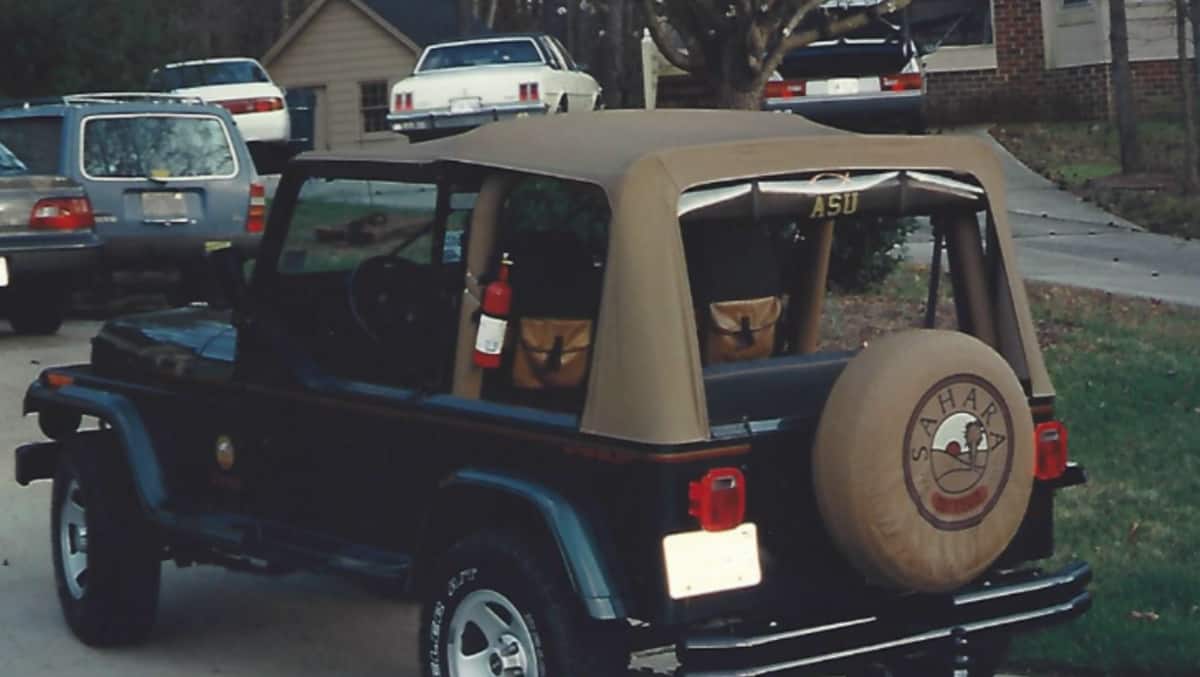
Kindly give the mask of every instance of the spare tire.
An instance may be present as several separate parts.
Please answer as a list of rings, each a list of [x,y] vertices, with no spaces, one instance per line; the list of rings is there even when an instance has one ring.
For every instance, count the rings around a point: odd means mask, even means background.
[[[885,587],[918,592],[944,592],[958,588],[982,575],[1012,541],[1025,515],[1032,490],[1034,470],[1034,430],[1028,400],[1012,369],[996,351],[974,337],[956,332],[921,330],[898,333],[873,342],[849,363],[830,393],[819,424],[812,457],[815,494],[824,523],[845,558],[872,583]]]

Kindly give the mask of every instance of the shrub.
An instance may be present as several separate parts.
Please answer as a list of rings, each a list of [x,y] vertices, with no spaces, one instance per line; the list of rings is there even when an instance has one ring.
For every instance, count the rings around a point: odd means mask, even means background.
[[[881,283],[895,271],[903,259],[903,249],[909,236],[916,228],[916,220],[911,218],[900,219],[879,217],[870,217],[860,219],[839,221],[836,227],[829,276],[831,286],[842,291],[863,291]]]

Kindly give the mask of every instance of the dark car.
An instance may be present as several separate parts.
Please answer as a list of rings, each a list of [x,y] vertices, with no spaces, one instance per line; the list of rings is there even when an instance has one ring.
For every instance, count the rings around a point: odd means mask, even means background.
[[[52,440],[17,449],[17,482],[53,478],[52,562],[67,623],[83,642],[105,645],[143,640],[154,621],[161,561],[215,564],[250,572],[333,571],[416,597],[422,605],[418,658],[423,675],[605,677],[623,674],[633,649],[672,645],[688,675],[756,675],[885,667],[903,675],[991,675],[1011,634],[1077,616],[1091,604],[1085,562],[1046,572],[1038,564],[1053,554],[1054,493],[1086,479],[1067,458],[1066,429],[1054,419],[1054,392],[1038,343],[1004,206],[1003,171],[989,144],[972,138],[892,137],[884,144],[789,116],[727,111],[619,111],[498,122],[464,134],[377,154],[308,154],[293,162],[283,177],[251,280],[233,250],[213,253],[233,310],[194,307],[113,319],[95,337],[90,364],[50,368],[31,385],[24,404]],[[868,339],[824,334],[824,310],[832,240],[839,221],[933,214],[938,249],[948,251],[957,324],[921,320]],[[103,421],[99,429],[78,431],[83,414]]]
[[[816,42],[788,53],[765,87],[763,110],[795,113],[832,126],[860,131],[895,131],[923,134],[927,127],[925,98],[926,90],[925,69],[917,44],[901,26],[877,18],[873,24],[838,39]]]
[[[48,334],[57,331],[61,324],[70,291],[90,273],[99,260],[100,242],[94,231],[92,207],[85,192],[79,184],[62,176],[33,174],[25,164],[4,145],[0,143],[0,316],[6,316],[17,334]]]
[[[84,186],[94,208],[96,229],[104,244],[104,266],[112,270],[167,269],[191,274],[200,265],[207,249],[230,244],[249,252],[258,246],[265,217],[265,190],[256,175],[248,150],[227,110],[182,97],[138,94],[92,94],[0,106],[0,139],[36,172],[62,175]]]

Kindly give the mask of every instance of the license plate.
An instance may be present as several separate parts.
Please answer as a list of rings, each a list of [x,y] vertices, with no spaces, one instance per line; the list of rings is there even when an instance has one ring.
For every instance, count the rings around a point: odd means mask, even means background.
[[[148,192],[141,195],[143,218],[147,220],[164,221],[173,221],[186,219],[188,215],[186,199],[184,193],[176,192]]]
[[[850,78],[844,78],[840,79],[832,79],[827,81],[828,87],[828,93],[831,95],[847,95],[858,94],[860,91],[860,84],[858,79]]]
[[[672,599],[683,599],[711,593],[756,586],[762,581],[756,526],[752,523],[745,523],[732,530],[720,532],[695,531],[669,535],[663,538],[663,550],[667,573],[669,593]]]
[[[450,100],[450,111],[453,113],[467,113],[480,111],[482,101],[478,98],[459,98]]]
[[[0,287],[7,287],[9,284],[9,271],[6,257],[0,257]]]

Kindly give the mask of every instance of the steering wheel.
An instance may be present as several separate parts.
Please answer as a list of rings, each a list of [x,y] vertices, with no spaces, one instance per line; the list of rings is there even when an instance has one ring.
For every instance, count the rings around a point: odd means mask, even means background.
[[[428,333],[428,310],[432,289],[427,267],[399,257],[384,255],[364,259],[352,271],[347,282],[348,305],[353,319],[362,331],[374,341],[393,350],[404,351],[419,344],[422,336]]]

